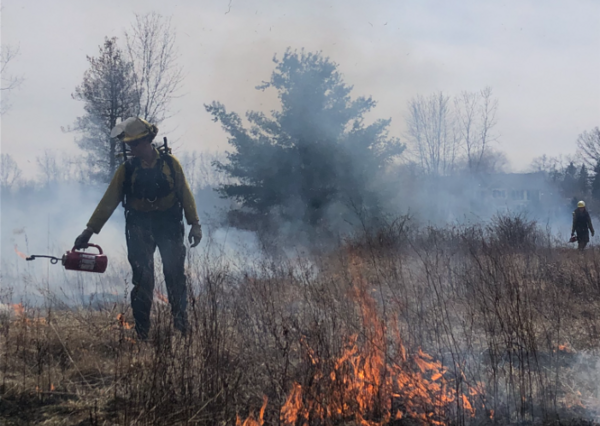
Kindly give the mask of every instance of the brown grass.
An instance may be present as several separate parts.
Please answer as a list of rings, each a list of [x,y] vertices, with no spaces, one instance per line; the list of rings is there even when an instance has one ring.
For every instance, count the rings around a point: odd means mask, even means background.
[[[281,410],[296,385],[316,392],[324,386],[319,378],[341,373],[339,360],[353,335],[362,350],[376,349],[383,354],[382,375],[398,369],[398,333],[408,360],[422,352],[443,369],[443,381],[458,395],[467,395],[475,416],[458,400],[435,414],[445,424],[572,424],[590,422],[600,415],[599,376],[596,371],[600,342],[600,251],[593,248],[582,254],[568,247],[561,247],[530,223],[502,219],[485,228],[417,229],[398,222],[374,233],[366,232],[340,245],[336,250],[291,258],[266,254],[256,261],[224,261],[208,252],[191,260],[190,317],[193,331],[184,338],[173,330],[167,305],[155,303],[151,341],[137,342],[128,305],[106,304],[102,309],[28,308],[0,316],[0,424],[95,425],[197,424],[202,425],[241,424],[252,411],[255,420],[267,397],[263,424],[286,424]],[[410,402],[399,397],[372,398],[364,422],[382,424],[386,410],[401,410]],[[312,418],[310,425],[359,424],[359,413],[346,412],[334,420]],[[399,420],[387,419],[385,425],[426,424],[421,417],[407,415]],[[375,302],[376,322],[363,319],[366,294]],[[299,395],[303,401],[324,401],[328,395]],[[373,324],[380,324],[384,333],[373,339]],[[357,298],[357,289],[368,292]],[[402,368],[418,368],[407,363]]]

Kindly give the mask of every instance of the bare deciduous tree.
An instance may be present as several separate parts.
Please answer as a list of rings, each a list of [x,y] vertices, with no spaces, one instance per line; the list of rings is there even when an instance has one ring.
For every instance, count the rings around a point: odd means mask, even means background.
[[[36,156],[36,161],[38,168],[38,181],[45,186],[58,182],[88,182],[89,178],[85,172],[85,166],[82,167],[83,162],[80,157],[71,155],[65,152],[50,150],[44,150],[41,155]]]
[[[569,164],[578,162],[573,156],[569,155],[559,155],[555,157],[550,157],[545,154],[543,156],[537,157],[533,159],[530,165],[530,169],[535,172],[542,172],[551,173],[555,171],[564,171]]]
[[[10,62],[19,54],[19,49],[6,45],[1,45],[0,62],[0,70],[1,80],[0,89],[1,93],[0,108],[0,114],[4,114],[9,110],[11,105],[8,100],[9,93],[20,85],[23,81],[22,77],[15,76],[7,73]]]
[[[466,156],[468,171],[474,173],[485,171],[485,159],[491,143],[497,139],[492,134],[492,130],[496,124],[496,113],[498,105],[497,99],[493,98],[491,87],[487,87],[478,92],[469,92],[465,91],[459,96],[455,98],[454,102],[456,122],[456,129],[460,137],[461,144],[464,148]]]
[[[61,171],[57,161],[56,155],[53,151],[45,150],[42,155],[36,156],[36,162],[38,166],[39,170],[39,178],[43,185],[47,186],[57,181],[61,180]]]
[[[544,155],[534,158],[530,164],[529,168],[534,172],[544,172],[549,173],[553,170],[556,170],[558,160],[554,157],[550,157],[545,154]]]
[[[577,140],[578,156],[589,168],[594,168],[600,161],[600,127],[596,127],[589,131],[585,131],[580,134]]]
[[[419,96],[409,101],[408,130],[407,134],[414,159],[426,174],[436,176],[447,175],[453,173],[459,149],[459,141],[454,130],[454,115],[449,103],[450,98],[439,91],[427,97]]]
[[[502,159],[495,153],[490,152],[492,142],[496,140],[492,130],[496,124],[496,113],[499,102],[493,97],[491,88],[487,87],[478,92],[462,92],[450,105],[450,97],[439,92],[426,97],[418,96],[409,102],[408,135],[414,159],[424,172],[429,175],[440,176],[451,174],[463,168],[472,173],[491,171],[486,168],[491,165],[497,171],[500,163],[494,160]]]
[[[4,190],[10,190],[19,180],[21,176],[22,172],[15,161],[10,154],[2,153],[0,156],[0,187]]]
[[[171,24],[170,18],[166,18],[155,12],[144,15],[136,15],[136,20],[130,32],[125,33],[129,58],[134,65],[134,82],[137,92],[140,93],[137,115],[153,123],[158,124],[168,117],[171,101],[175,98],[183,80],[182,66],[177,65],[178,54],[176,46],[176,33]]]
[[[221,163],[225,161],[225,154],[217,152],[185,152],[178,158],[186,171],[186,177],[189,184],[193,191],[204,188],[217,188],[223,185],[227,184],[231,181],[226,174],[218,171],[213,165],[216,163]]]

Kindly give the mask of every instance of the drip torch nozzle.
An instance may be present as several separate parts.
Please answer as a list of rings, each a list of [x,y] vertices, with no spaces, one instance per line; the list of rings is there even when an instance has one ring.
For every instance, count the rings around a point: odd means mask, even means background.
[[[26,257],[27,262],[28,261],[34,260],[37,258],[49,258],[51,263],[54,264],[58,263],[61,259],[53,256],[45,255],[33,255]]]

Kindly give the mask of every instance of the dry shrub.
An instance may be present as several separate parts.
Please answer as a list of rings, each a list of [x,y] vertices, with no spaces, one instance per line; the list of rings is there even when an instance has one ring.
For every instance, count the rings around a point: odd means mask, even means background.
[[[491,244],[508,248],[513,250],[535,250],[537,246],[543,243],[543,236],[535,221],[527,219],[525,215],[521,213],[516,214],[496,215],[492,218],[491,224],[487,228],[488,238]]]

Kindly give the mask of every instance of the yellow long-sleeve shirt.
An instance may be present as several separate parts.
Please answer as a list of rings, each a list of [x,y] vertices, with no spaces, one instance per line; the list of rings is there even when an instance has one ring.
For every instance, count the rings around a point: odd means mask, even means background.
[[[169,166],[166,161],[163,164],[163,172],[167,178],[170,186],[173,190],[169,195],[159,198],[152,202],[146,199],[133,199],[128,203],[129,207],[135,210],[144,212],[157,211],[164,211],[170,208],[179,200],[182,205],[187,223],[190,225],[199,221],[195,201],[192,193],[184,174],[180,163],[175,157],[171,156],[173,169],[175,176],[171,176],[171,171]],[[99,233],[116,208],[123,199],[123,186],[125,178],[125,164],[121,164],[110,183],[105,193],[88,222],[87,226],[95,233]],[[160,154],[156,150],[156,155],[153,161],[149,164],[142,160],[141,165],[142,168],[151,168],[155,166]]]

